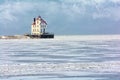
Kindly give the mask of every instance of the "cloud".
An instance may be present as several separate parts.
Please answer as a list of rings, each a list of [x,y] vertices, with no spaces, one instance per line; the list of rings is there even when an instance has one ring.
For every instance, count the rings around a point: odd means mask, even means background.
[[[116,3],[120,3],[120,0],[109,0],[112,2]]]
[[[44,1],[34,1],[36,2],[30,1],[14,1],[14,2],[12,1],[8,2],[10,1],[4,2],[4,3],[0,5],[0,22],[6,21],[10,22],[13,21],[17,21],[20,14],[21,15],[26,15],[30,14],[27,12],[31,11],[32,13],[32,11],[36,12],[38,11],[42,13],[42,12],[47,16],[53,15],[57,16],[58,15],[62,15],[72,19],[75,19],[79,17],[90,16],[94,19],[105,18],[109,18],[115,20],[120,20],[119,14],[120,14],[119,8],[120,9],[119,5],[116,5],[120,3],[120,0],[108,0],[110,1],[106,0],[67,0],[51,1],[46,1],[42,0]]]
[[[88,30],[88,32],[88,34],[90,30],[96,31],[98,27],[96,27],[97,24],[97,26],[102,23],[100,22],[99,21],[105,20],[107,19],[106,23],[108,23],[110,22],[110,25],[108,24],[110,26],[112,23],[110,21],[117,22],[113,24],[117,25],[115,26],[119,25],[116,23],[120,21],[120,0],[33,0],[9,0],[5,1],[2,1],[0,4],[0,30],[6,29],[6,31],[7,33],[10,28],[12,33],[13,31],[13,29],[18,28],[18,32],[19,30],[22,34],[22,30],[23,32],[27,32],[22,29],[28,28],[27,31],[29,28],[29,27],[32,22],[32,18],[37,16],[40,15],[45,18],[50,26],[53,26],[49,29],[54,30],[59,33],[64,32],[69,29],[72,32],[74,28],[75,29],[74,31],[82,32],[84,33],[86,31],[86,34]],[[94,29],[90,27],[89,27],[90,25],[95,28]],[[107,25],[102,24],[102,26],[106,27],[105,26]],[[94,21],[99,20],[98,22],[97,23]],[[61,26],[62,26],[61,30],[59,30]],[[83,31],[79,31],[79,29],[81,29]],[[16,26],[16,24],[20,24]],[[82,29],[86,30],[85,31],[84,31]],[[88,29],[87,31],[86,28]],[[102,28],[104,27],[100,27]],[[20,23],[21,22],[23,23]],[[53,28],[55,29],[52,29]]]
[[[102,8],[97,11],[93,13],[93,17],[94,19],[103,18],[107,18],[112,20],[119,21],[120,19],[120,7],[110,7],[106,8]]]
[[[4,4],[0,5],[0,15],[1,19],[0,17],[0,22],[9,21],[16,21],[18,16],[15,15],[19,14],[24,14],[32,8],[32,6],[29,6],[32,4],[30,3],[16,2],[11,3],[10,1],[10,3],[8,2],[6,3],[2,3]]]
[[[89,16],[87,17],[91,16],[93,19],[108,18],[114,20],[120,20],[119,14],[120,14],[119,8],[120,6],[120,0],[60,0],[62,3],[63,5],[64,3],[65,7],[70,7],[70,9],[64,11],[68,11],[72,15],[75,17],[76,16]],[[64,7],[63,10],[65,9]]]

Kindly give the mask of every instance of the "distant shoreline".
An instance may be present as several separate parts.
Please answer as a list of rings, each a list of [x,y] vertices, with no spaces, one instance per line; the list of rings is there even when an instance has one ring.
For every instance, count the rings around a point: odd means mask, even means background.
[[[46,33],[39,35],[33,35],[29,34],[23,35],[12,35],[4,36],[6,35],[0,36],[0,39],[42,39],[40,38],[47,39],[54,38],[54,34]]]
[[[30,37],[29,36],[21,35],[13,35],[11,36],[0,36],[0,39],[30,39]]]

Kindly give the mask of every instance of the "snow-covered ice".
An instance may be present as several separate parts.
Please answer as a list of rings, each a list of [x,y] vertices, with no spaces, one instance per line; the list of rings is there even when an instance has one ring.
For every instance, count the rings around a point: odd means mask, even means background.
[[[0,80],[50,80],[48,79],[55,80],[61,80],[61,78],[64,80],[119,80],[120,78],[119,76],[120,72],[120,35],[99,35],[101,36],[95,35],[97,36],[55,36],[55,39],[26,39],[20,40],[16,39],[12,40],[0,40]]]

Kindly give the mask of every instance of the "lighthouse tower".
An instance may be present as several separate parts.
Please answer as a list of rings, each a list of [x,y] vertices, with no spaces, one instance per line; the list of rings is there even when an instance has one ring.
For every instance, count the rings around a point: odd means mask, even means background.
[[[33,19],[33,22],[31,26],[31,35],[41,35],[45,33],[45,28],[46,30],[47,24],[45,20],[43,20],[39,15],[38,17]]]

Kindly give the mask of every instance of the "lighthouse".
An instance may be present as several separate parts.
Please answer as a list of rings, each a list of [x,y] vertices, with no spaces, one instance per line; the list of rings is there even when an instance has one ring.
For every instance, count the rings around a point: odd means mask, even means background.
[[[40,35],[45,34],[45,29],[46,31],[47,24],[45,20],[41,18],[41,16],[36,17],[38,18],[34,18],[31,26],[31,35]]]
[[[33,18],[33,21],[31,25],[31,34],[18,35],[6,36],[0,36],[0,39],[41,39],[41,38],[45,39],[48,38],[46,39],[53,38],[54,38],[54,34],[52,33],[50,33],[46,32],[47,24],[45,20],[41,18],[41,16],[36,17],[38,18]]]
[[[26,36],[29,36],[31,38],[54,38],[54,34],[46,32],[47,24],[47,22],[42,18],[41,17],[41,16],[36,17],[38,18],[33,18],[33,21],[31,27],[31,34]]]

